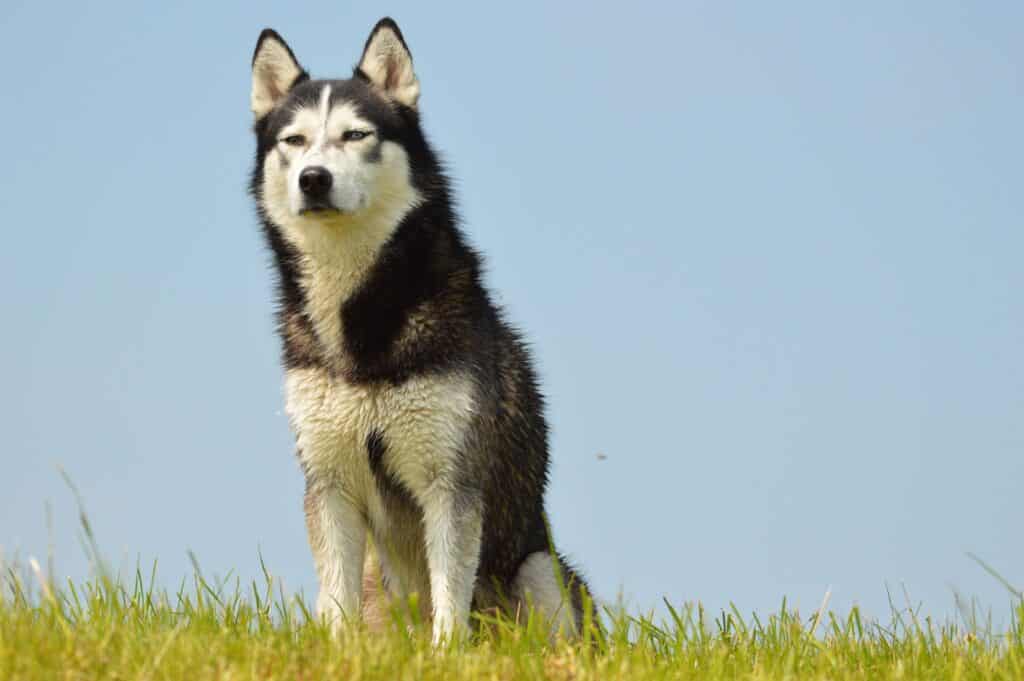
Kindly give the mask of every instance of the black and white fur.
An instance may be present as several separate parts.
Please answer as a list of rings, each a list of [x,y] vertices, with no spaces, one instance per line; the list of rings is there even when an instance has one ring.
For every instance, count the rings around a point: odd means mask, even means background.
[[[466,625],[472,609],[534,607],[564,631],[577,631],[583,616],[583,580],[551,548],[543,504],[549,464],[543,402],[527,349],[491,300],[481,281],[481,263],[458,227],[447,179],[419,124],[420,85],[399,26],[386,17],[373,30],[350,80],[312,80],[277,33],[268,29],[261,34],[253,58],[252,106],[258,148],[251,187],[277,271],[287,406],[306,483],[305,506],[308,534],[319,578],[318,613],[335,623],[364,610],[364,588],[373,593],[374,578],[364,580],[364,565],[375,553],[386,592],[399,595],[415,591],[428,597],[435,643],[443,641]]]

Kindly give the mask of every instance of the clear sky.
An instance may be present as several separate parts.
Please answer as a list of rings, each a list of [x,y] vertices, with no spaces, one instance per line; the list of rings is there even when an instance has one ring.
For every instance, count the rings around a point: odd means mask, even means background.
[[[886,583],[939,616],[953,612],[952,586],[1005,614],[1007,593],[964,555],[975,551],[1019,586],[1024,584],[1024,131],[1024,3],[472,3],[460,8],[424,3],[111,2],[51,4],[7,0],[0,8],[0,55],[3,65],[0,285],[0,438],[0,543],[6,555],[46,555],[46,501],[53,503],[57,573],[86,575],[73,499],[55,469],[62,464],[81,489],[103,548],[117,566],[158,560],[164,581],[174,585],[190,571],[186,550],[193,549],[208,574],[258,575],[258,551],[290,589],[315,590],[301,513],[302,482],[283,409],[268,260],[245,189],[252,156],[249,60],[260,28],[276,27],[314,76],[347,75],[373,23],[385,13],[398,19],[416,60],[425,128],[452,166],[468,234],[489,258],[488,282],[534,346],[550,406],[554,463],[549,505],[558,543],[585,569],[600,596],[650,608],[665,597],[765,612],[784,597],[811,611],[831,585],[834,606],[887,613]]]

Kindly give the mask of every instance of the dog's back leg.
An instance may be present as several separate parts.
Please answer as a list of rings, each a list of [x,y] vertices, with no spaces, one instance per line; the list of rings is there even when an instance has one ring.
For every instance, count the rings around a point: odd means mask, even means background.
[[[568,636],[578,635],[583,624],[585,607],[591,607],[583,594],[590,594],[584,579],[560,556],[543,550],[529,555],[520,567],[513,583],[513,609],[524,613],[529,605],[536,612],[550,621],[553,633],[558,632]]]

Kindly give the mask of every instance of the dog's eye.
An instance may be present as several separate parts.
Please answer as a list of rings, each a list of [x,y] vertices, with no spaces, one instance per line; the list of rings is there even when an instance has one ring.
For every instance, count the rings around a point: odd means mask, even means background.
[[[342,134],[342,141],[355,141],[360,140],[371,135],[372,133],[368,131],[356,130],[348,130]]]
[[[300,135],[292,135],[282,139],[281,141],[288,145],[295,146],[300,146],[305,144],[306,140],[304,136]]]

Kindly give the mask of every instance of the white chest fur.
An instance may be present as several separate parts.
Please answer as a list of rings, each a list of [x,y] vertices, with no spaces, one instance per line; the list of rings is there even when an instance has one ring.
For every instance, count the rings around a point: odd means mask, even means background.
[[[305,311],[312,323],[322,350],[329,359],[339,362],[341,349],[344,345],[341,313],[342,303],[348,300],[361,283],[378,256],[379,249],[394,227],[383,220],[368,221],[364,224],[345,230],[344,242],[340,243],[337,234],[329,227],[311,229],[304,232],[300,250],[303,254],[299,262],[300,282],[305,292]]]
[[[375,481],[369,467],[366,441],[374,430],[382,435],[386,448],[383,464],[388,473],[400,480],[416,498],[425,495],[436,480],[452,477],[456,453],[460,451],[475,409],[473,381],[463,373],[413,378],[400,385],[354,386],[320,368],[290,369],[286,375],[286,409],[296,436],[300,458],[307,471],[324,480],[330,480],[371,514],[376,494]]]

